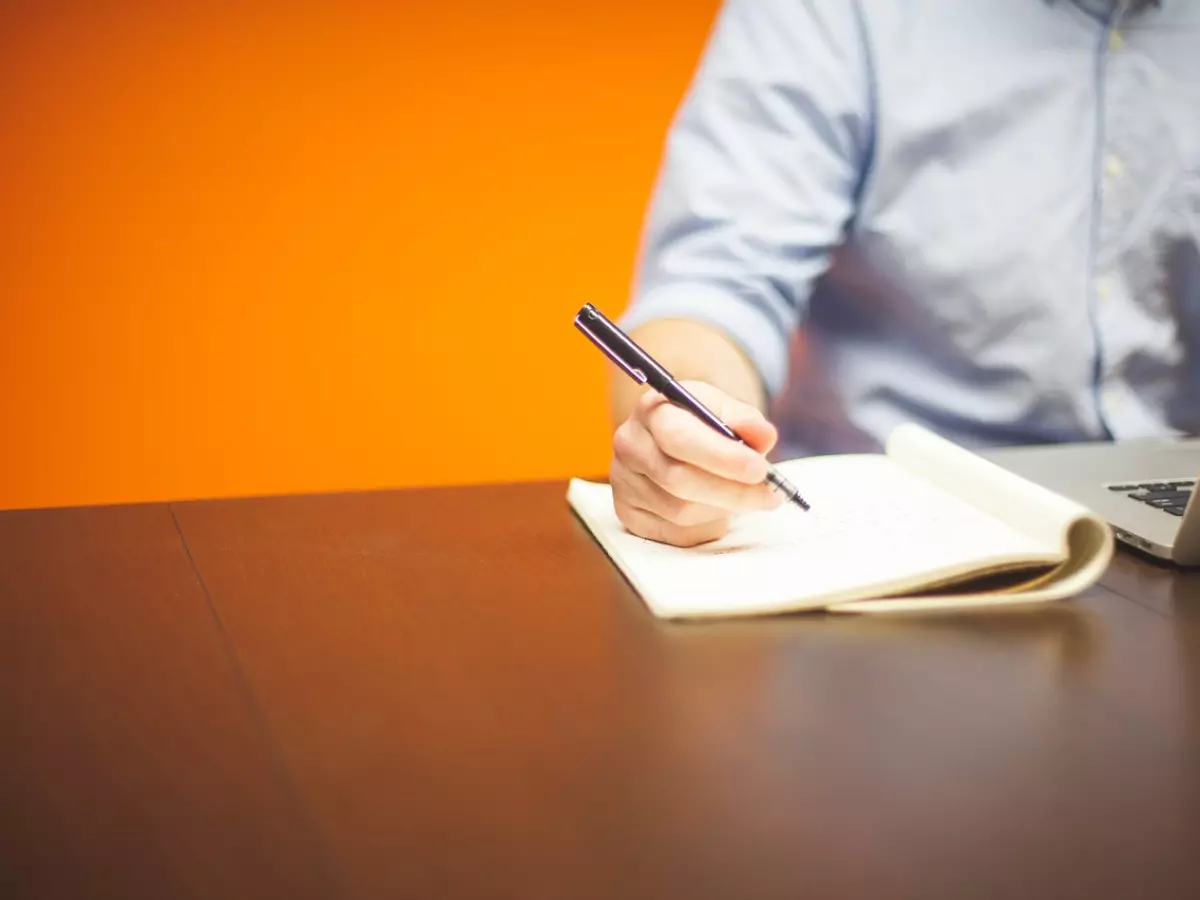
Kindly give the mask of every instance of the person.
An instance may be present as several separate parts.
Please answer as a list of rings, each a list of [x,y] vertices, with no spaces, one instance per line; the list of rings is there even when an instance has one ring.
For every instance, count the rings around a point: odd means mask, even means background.
[[[615,428],[610,476],[617,514],[628,529],[649,539],[687,546],[719,538],[735,513],[780,503],[762,483],[767,457],[877,449],[894,425],[913,420],[967,447],[1192,434],[1200,423],[1200,343],[1200,3],[1172,0],[726,0],[669,134],[640,249],[632,301],[619,324],[748,441],[749,447],[728,440],[614,370],[611,397]]]

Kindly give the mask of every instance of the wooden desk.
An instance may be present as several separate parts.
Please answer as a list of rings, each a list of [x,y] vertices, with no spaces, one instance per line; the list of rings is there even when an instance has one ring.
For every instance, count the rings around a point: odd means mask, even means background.
[[[1122,554],[1102,586],[1077,600],[1035,612],[955,616],[917,621],[813,616],[673,627],[655,622],[570,514],[557,484],[0,514],[0,811],[0,896],[13,897],[825,898],[1200,897],[1200,575],[1180,575]]]

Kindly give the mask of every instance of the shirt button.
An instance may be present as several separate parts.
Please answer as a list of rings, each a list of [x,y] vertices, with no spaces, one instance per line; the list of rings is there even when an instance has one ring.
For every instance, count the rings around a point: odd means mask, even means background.
[[[1124,39],[1120,30],[1114,29],[1109,33],[1109,49],[1113,52],[1119,52],[1123,47],[1124,43]]]
[[[1109,277],[1100,277],[1096,283],[1096,294],[1102,299],[1106,299],[1112,295],[1112,279]]]
[[[1124,164],[1118,156],[1110,154],[1106,159],[1105,168],[1106,172],[1111,179],[1118,179],[1122,177],[1125,171]]]

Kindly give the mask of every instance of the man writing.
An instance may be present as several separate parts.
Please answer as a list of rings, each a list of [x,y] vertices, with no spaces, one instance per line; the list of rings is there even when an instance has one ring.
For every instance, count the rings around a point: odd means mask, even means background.
[[[787,454],[874,449],[901,421],[916,421],[965,446],[1178,435],[1200,427],[1200,104],[1200,4],[1174,0],[727,0],[670,136],[644,239],[634,300],[622,323],[631,336],[759,451],[727,440],[617,373],[613,381],[614,451],[611,476],[617,513],[628,529],[651,539],[687,546],[718,538],[738,511],[771,507],[780,502],[762,483],[766,454],[781,438]]]

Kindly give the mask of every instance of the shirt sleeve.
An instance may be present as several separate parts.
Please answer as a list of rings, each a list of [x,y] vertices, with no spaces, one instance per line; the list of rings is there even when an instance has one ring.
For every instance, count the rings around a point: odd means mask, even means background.
[[[755,365],[770,396],[778,393],[787,381],[789,339],[804,313],[814,283],[827,268],[829,256],[847,229],[870,156],[872,94],[868,56],[856,2],[847,0],[725,0],[696,73],[672,125],[642,237],[632,302],[621,323],[629,329],[660,318],[689,318],[721,328]]]

